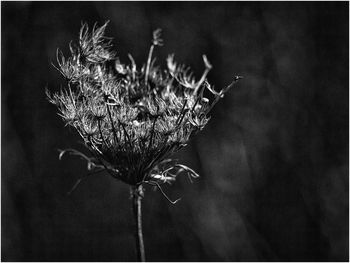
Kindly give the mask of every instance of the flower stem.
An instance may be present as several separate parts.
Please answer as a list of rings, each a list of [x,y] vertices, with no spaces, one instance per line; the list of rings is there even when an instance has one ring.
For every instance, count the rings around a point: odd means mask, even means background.
[[[143,196],[143,189],[142,185],[140,185],[133,188],[133,209],[136,226],[135,237],[136,241],[137,259],[140,262],[145,262],[145,255],[143,238],[142,227],[141,205],[141,201]]]

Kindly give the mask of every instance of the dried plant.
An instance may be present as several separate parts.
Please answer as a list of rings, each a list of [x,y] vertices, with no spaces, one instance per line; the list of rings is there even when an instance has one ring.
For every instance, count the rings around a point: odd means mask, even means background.
[[[114,178],[124,182],[131,186],[137,227],[137,235],[138,259],[145,261],[141,223],[141,199],[143,195],[143,185],[147,184],[158,188],[165,197],[172,203],[177,203],[168,198],[160,185],[174,182],[177,176],[182,173],[187,174],[192,179],[200,176],[190,168],[171,159],[171,155],[186,145],[192,136],[204,128],[210,118],[208,114],[217,102],[240,77],[235,77],[233,82],[227,87],[218,92],[213,89],[205,78],[212,67],[204,54],[203,58],[205,69],[200,79],[196,80],[189,68],[174,61],[174,55],[167,56],[167,69],[161,69],[152,57],[155,46],[163,46],[160,28],[154,31],[150,50],[148,56],[147,63],[138,68],[133,58],[129,54],[130,64],[122,64],[118,58],[116,52],[111,50],[112,46],[111,39],[104,36],[107,23],[100,27],[95,25],[90,32],[87,24],[82,25],[77,44],[70,43],[70,56],[66,59],[61,51],[57,51],[57,68],[67,81],[67,87],[57,93],[52,94],[47,91],[48,100],[59,108],[59,114],[67,125],[74,127],[81,137],[91,156],[88,156],[74,149],[67,149],[60,152],[59,159],[65,154],[76,155],[86,160],[90,171],[106,171]],[[215,97],[212,102],[203,95],[206,89]]]

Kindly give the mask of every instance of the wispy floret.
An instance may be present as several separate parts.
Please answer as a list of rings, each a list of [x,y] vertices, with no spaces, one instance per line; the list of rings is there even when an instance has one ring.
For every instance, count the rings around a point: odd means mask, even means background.
[[[87,23],[82,25],[79,36],[79,44],[80,54],[83,61],[86,60],[91,63],[103,63],[107,61],[115,59],[116,53],[110,50],[111,46],[111,38],[104,37],[105,30],[108,23],[107,21],[103,26],[99,27],[98,28],[96,23],[90,33]]]
[[[163,44],[163,40],[161,38],[161,29],[156,29],[153,33],[153,41],[152,39],[153,45],[158,46],[162,46]]]
[[[60,50],[57,56],[57,68],[67,80],[67,89],[55,94],[47,94],[50,102],[58,107],[60,115],[66,124],[76,129],[90,153],[90,157],[71,149],[61,152],[60,157],[64,154],[68,153],[79,156],[88,161],[89,169],[104,169],[113,177],[133,186],[148,184],[158,187],[163,192],[160,185],[174,182],[179,174],[185,173],[190,179],[200,177],[197,173],[185,165],[179,164],[171,159],[172,155],[187,144],[190,138],[205,127],[210,118],[208,114],[212,108],[217,102],[240,77],[235,78],[229,86],[219,91],[215,91],[207,81],[207,75],[212,67],[205,55],[203,55],[204,71],[201,77],[197,80],[189,67],[174,62],[174,55],[167,56],[167,68],[163,70],[156,64],[156,60],[152,58],[155,46],[163,46],[160,28],[154,31],[146,63],[138,67],[130,54],[129,64],[121,62],[112,49],[112,39],[104,36],[107,23],[100,27],[96,25],[90,31],[86,23],[82,25],[79,36],[78,44],[70,44],[70,56],[66,59]],[[208,90],[214,97],[212,102],[204,96],[204,90]]]

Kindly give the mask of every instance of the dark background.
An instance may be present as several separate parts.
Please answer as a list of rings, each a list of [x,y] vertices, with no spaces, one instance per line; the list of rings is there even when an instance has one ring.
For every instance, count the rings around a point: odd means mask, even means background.
[[[349,109],[349,49],[348,2],[279,3],[211,2],[159,2],[155,3],[125,2],[64,2],[58,3],[2,2],[1,61],[1,130],[2,134],[1,161],[1,260],[7,261],[136,261],[133,235],[134,227],[128,186],[99,173],[85,181],[69,196],[65,195],[78,178],[86,173],[86,164],[75,157],[58,160],[58,148],[82,148],[77,142],[78,134],[67,128],[57,115],[55,107],[47,102],[44,92],[46,86],[53,91],[58,90],[64,80],[50,64],[54,60],[57,46],[67,53],[69,40],[77,39],[81,21],[102,23],[108,20],[107,35],[114,37],[114,43],[122,62],[127,62],[127,53],[131,53],[138,64],[146,61],[152,30],[162,27],[165,46],[155,51],[159,63],[163,64],[167,54],[175,52],[177,61],[191,65],[198,78],[204,69],[201,55],[206,54],[214,67],[209,76],[209,81],[219,89],[230,83],[234,75],[239,74],[245,77],[213,110],[212,119],[204,130],[176,157],[200,173],[201,177],[192,184],[184,177],[165,189],[171,198],[183,197],[175,206],[168,203],[158,191],[146,190],[143,209],[146,258],[152,261],[349,261],[349,201],[349,151],[348,131]]]

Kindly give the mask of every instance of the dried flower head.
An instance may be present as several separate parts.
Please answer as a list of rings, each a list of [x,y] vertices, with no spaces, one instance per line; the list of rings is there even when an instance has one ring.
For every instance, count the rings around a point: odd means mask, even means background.
[[[50,102],[57,106],[63,119],[67,125],[74,127],[78,132],[91,154],[91,158],[73,149],[61,151],[60,157],[66,153],[80,156],[87,160],[89,169],[104,169],[113,177],[133,186],[137,186],[145,183],[159,187],[161,191],[160,184],[173,182],[180,173],[186,173],[189,177],[197,178],[198,174],[191,169],[170,159],[171,155],[186,145],[190,138],[205,127],[210,118],[208,114],[216,103],[239,78],[238,77],[226,88],[218,92],[213,89],[205,78],[212,67],[204,54],[203,58],[205,69],[200,79],[196,80],[189,68],[174,61],[174,55],[167,56],[167,69],[160,69],[152,58],[154,47],[163,45],[160,28],[154,31],[147,62],[141,68],[137,67],[131,55],[129,64],[122,64],[116,56],[116,52],[112,51],[111,39],[104,36],[107,23],[100,27],[94,26],[90,33],[87,25],[83,24],[80,31],[78,44],[70,44],[70,57],[65,58],[61,51],[57,52],[58,69],[66,79],[68,84],[66,89],[58,93],[52,94],[47,93]],[[203,96],[205,88],[214,95],[214,100],[210,103],[209,99]]]

